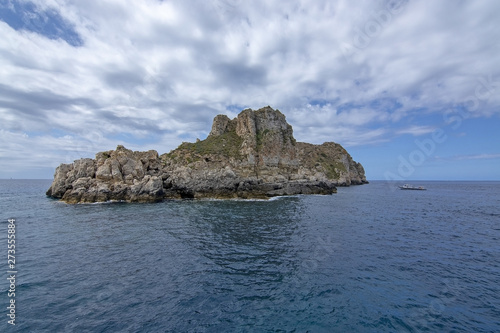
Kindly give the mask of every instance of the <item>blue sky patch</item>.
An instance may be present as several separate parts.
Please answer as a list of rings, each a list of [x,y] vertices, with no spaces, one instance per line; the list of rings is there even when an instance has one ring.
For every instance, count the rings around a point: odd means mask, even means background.
[[[24,2],[0,0],[0,19],[16,30],[24,30],[37,33],[53,40],[61,39],[65,41],[70,45],[76,47],[82,46],[84,43],[82,39],[71,24],[67,21],[56,11],[52,9],[46,10],[42,10],[31,2]]]

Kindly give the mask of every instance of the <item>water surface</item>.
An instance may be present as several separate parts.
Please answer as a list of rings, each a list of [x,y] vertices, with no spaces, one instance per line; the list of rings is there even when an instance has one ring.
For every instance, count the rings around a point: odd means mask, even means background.
[[[68,205],[45,197],[44,192],[51,184],[46,180],[0,180],[1,233],[7,236],[7,218],[16,218],[17,261],[16,330],[44,332],[122,332],[151,331],[184,332],[428,332],[442,331],[465,332],[500,332],[500,211],[500,182],[420,182],[428,191],[402,191],[396,189],[396,183],[374,182],[368,185],[339,188],[338,193],[330,196],[294,196],[265,201],[167,201],[155,204],[100,204]],[[8,303],[6,278],[1,278],[0,308],[5,309]],[[0,326],[12,330],[7,323],[6,309]],[[6,276],[7,263],[1,271]]]

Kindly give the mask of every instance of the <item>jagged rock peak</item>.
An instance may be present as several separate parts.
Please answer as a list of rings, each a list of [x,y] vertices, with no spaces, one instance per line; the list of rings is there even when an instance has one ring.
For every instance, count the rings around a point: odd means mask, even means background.
[[[219,136],[223,134],[228,131],[228,126],[231,121],[229,117],[225,115],[220,114],[215,117],[213,121],[211,132],[209,133],[209,137],[214,136]]]
[[[215,117],[212,125],[212,129],[209,136],[217,136],[235,130],[238,135],[242,137],[249,136],[255,136],[260,131],[278,131],[276,130],[286,131],[293,137],[293,132],[291,126],[287,123],[285,115],[269,106],[256,110],[248,109],[242,110],[237,117],[231,120],[227,115],[220,114]]]

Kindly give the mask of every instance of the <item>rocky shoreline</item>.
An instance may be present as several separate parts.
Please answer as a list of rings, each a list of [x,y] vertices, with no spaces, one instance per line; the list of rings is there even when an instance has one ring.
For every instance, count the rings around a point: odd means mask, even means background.
[[[360,185],[367,183],[362,165],[354,161],[344,148],[338,144],[329,142],[319,145],[297,142],[293,137],[293,130],[280,111],[266,107],[256,111],[249,109],[244,110],[233,120],[222,114],[215,117],[210,134],[207,139],[193,143],[183,143],[176,149],[160,156],[155,150],[144,152],[132,151],[120,145],[114,150],[97,153],[95,159],[85,158],[70,164],[62,164],[56,168],[53,183],[46,193],[50,197],[70,203],[87,203],[113,201],[142,202],[157,202],[165,199],[184,198],[237,198],[248,199],[300,194],[331,194],[336,192],[336,186]]]

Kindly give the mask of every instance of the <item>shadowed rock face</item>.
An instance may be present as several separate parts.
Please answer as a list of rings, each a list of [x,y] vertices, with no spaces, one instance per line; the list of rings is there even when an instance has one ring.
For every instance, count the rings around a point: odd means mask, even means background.
[[[362,165],[355,162],[343,147],[333,142],[316,145],[298,142],[294,138],[292,129],[281,112],[270,107],[266,107],[256,111],[245,109],[233,120],[222,114],[215,117],[210,134],[205,140],[194,143],[184,143],[169,153],[159,156],[156,151],[134,152],[119,145],[116,150],[97,153],[95,159],[80,159],[71,164],[61,164],[56,170],[53,183],[47,192],[48,196],[72,203],[116,200],[134,202],[153,202],[171,198],[266,198],[274,196],[300,194],[330,194],[336,192],[336,186],[347,186],[367,183]]]

